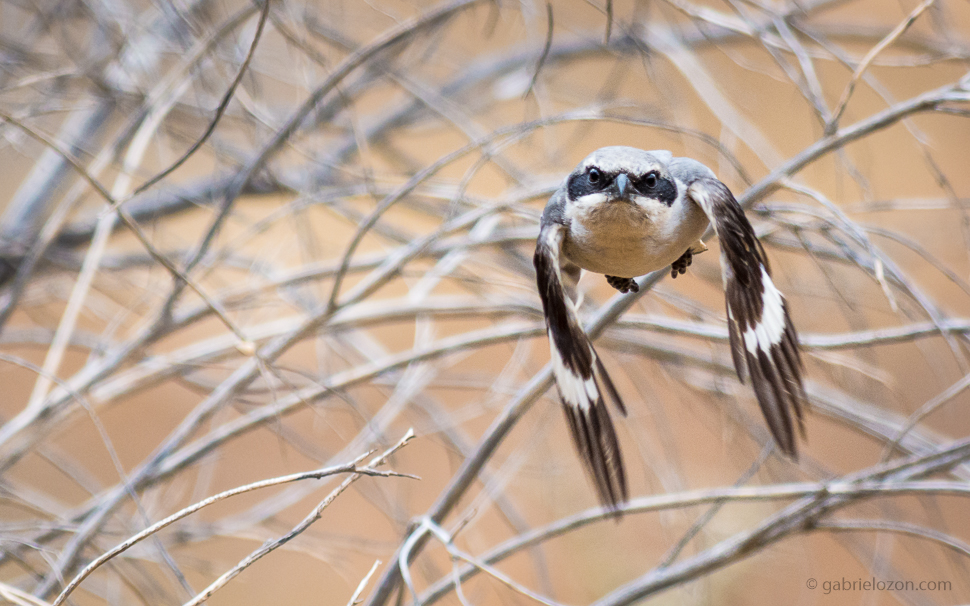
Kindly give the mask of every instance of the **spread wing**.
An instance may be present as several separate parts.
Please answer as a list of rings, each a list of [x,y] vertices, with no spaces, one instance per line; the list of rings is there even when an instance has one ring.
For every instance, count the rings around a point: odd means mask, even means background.
[[[798,456],[792,417],[804,436],[802,411],[807,401],[801,378],[802,368],[796,332],[791,322],[784,297],[773,283],[765,253],[742,209],[728,188],[715,178],[700,178],[689,185],[688,194],[706,213],[720,240],[722,273],[725,291],[731,351],[739,379],[744,382],[747,369],[760,406],[775,440],[784,452],[793,457]]]
[[[615,510],[619,504],[627,499],[626,479],[616,434],[604,402],[602,387],[606,388],[615,404],[625,416],[626,412],[618,394],[580,323],[573,303],[566,295],[560,265],[560,251],[566,228],[557,223],[547,223],[541,227],[534,258],[539,293],[544,309],[551,349],[551,355],[556,383],[575,444],[605,506]]]

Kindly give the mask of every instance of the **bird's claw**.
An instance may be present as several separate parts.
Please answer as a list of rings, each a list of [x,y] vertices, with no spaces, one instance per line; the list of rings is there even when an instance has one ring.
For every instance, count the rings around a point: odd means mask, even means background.
[[[683,255],[672,263],[671,268],[671,277],[675,278],[679,275],[685,274],[688,268],[692,263],[693,253],[689,248]]]
[[[606,276],[607,282],[614,288],[622,293],[635,292],[639,292],[639,286],[633,278],[624,278],[613,276]]]

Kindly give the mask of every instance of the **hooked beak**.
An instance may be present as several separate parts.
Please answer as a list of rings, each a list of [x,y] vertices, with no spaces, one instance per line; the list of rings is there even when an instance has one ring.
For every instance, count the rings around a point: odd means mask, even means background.
[[[617,199],[626,199],[626,193],[629,187],[629,178],[625,173],[621,173],[614,179],[614,185],[617,195]]]

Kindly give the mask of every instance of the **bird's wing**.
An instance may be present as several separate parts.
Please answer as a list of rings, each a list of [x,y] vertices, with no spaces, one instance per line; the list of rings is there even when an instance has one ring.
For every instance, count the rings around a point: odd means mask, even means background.
[[[558,223],[546,223],[541,228],[534,258],[539,293],[544,309],[551,349],[551,355],[556,383],[575,444],[605,506],[615,510],[627,497],[626,479],[616,433],[604,402],[602,387],[606,389],[621,412],[626,415],[621,399],[580,323],[573,303],[566,297],[560,266],[560,252],[566,228]]]
[[[747,368],[761,409],[776,441],[783,451],[793,457],[797,456],[792,416],[803,434],[802,409],[807,401],[801,378],[802,368],[796,332],[791,322],[784,297],[771,280],[769,267],[765,253],[742,209],[728,188],[718,180],[704,177],[692,182],[687,190],[688,196],[704,210],[720,239],[722,274],[725,289],[731,351],[739,379],[744,383]]]

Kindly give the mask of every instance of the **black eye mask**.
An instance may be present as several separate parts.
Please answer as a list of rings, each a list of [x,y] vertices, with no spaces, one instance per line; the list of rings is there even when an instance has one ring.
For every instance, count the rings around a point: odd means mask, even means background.
[[[676,184],[671,180],[655,173],[650,173],[632,181],[636,190],[643,196],[656,199],[670,207],[677,198],[677,191]],[[651,175],[656,179],[652,187],[648,184],[651,180]]]
[[[611,184],[615,175],[603,172],[595,168],[591,168],[582,173],[572,175],[569,180],[567,187],[570,199],[577,200],[584,196],[602,191]],[[598,179],[593,179],[594,175],[598,175]]]
[[[587,195],[605,190],[615,180],[615,174],[607,173],[595,168],[591,168],[581,173],[572,175],[568,181],[567,188],[570,199],[577,200]],[[631,183],[640,195],[658,200],[669,207],[673,204],[677,197],[677,189],[674,181],[653,172],[636,179],[631,179]],[[656,179],[653,186],[648,185],[651,175]]]

